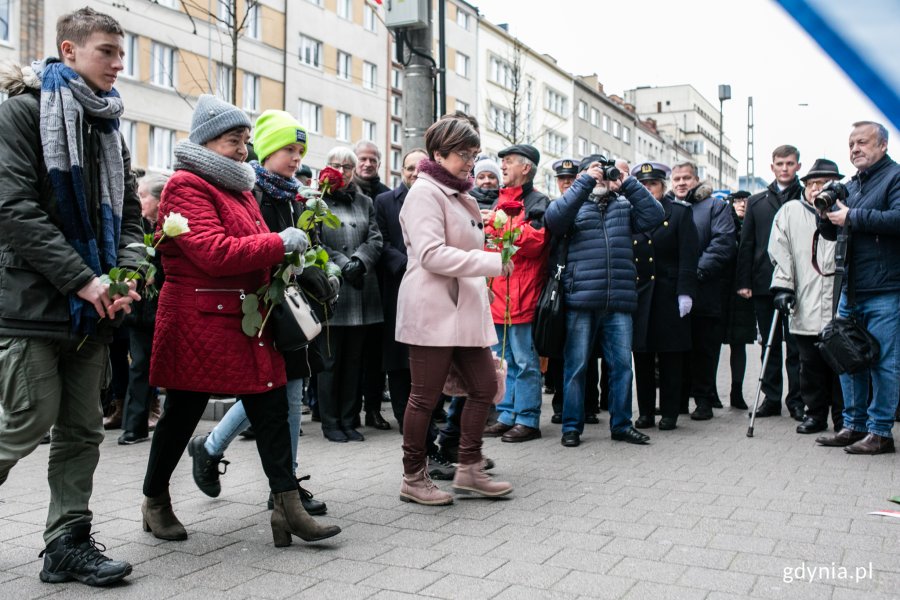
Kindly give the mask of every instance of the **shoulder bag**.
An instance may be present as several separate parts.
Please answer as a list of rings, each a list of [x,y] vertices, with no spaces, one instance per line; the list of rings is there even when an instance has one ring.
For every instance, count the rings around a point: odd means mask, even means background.
[[[551,358],[562,358],[566,335],[564,292],[562,281],[562,277],[567,261],[568,241],[568,234],[559,243],[555,270],[551,272],[548,280],[538,299],[535,314],[532,325],[532,335],[535,348],[539,356]]]

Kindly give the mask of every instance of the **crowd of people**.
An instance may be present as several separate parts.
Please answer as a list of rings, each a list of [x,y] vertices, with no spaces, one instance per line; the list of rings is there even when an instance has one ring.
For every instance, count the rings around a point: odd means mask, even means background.
[[[124,104],[113,86],[122,66],[124,31],[114,19],[86,7],[62,17],[57,25],[58,57],[0,73],[8,100],[0,106],[0,245],[0,481],[49,434],[50,501],[41,581],[109,585],[132,573],[130,563],[109,559],[91,535],[90,495],[104,429],[122,428],[120,445],[150,441],[141,510],[143,530],[163,540],[186,540],[188,532],[173,510],[169,479],[187,449],[198,488],[211,497],[219,496],[227,446],[239,433],[252,431],[268,484],[274,545],[332,538],[341,528],[312,519],[328,509],[300,484],[298,450],[303,410],[310,410],[330,443],[364,442],[363,426],[390,431],[380,407],[387,395],[402,439],[401,501],[444,506],[455,499],[433,479],[451,480],[454,492],[491,498],[509,495],[514,486],[491,477],[492,461],[481,453],[484,436],[522,444],[542,437],[542,391],[554,393],[550,423],[560,425],[561,445],[577,448],[586,429],[607,409],[612,440],[646,446],[650,429],[675,430],[681,415],[706,422],[723,406],[715,383],[723,344],[730,346],[730,407],[747,411],[743,388],[747,344],[759,342],[765,356],[757,418],[781,415],[783,401],[800,435],[824,432],[830,413],[835,434],[818,437],[816,443],[866,455],[894,452],[893,429],[900,393],[900,167],[887,155],[888,131],[870,120],[852,124],[849,157],[857,172],[834,202],[816,202],[843,177],[833,160],[820,158],[801,176],[800,150],[787,144],[772,152],[773,183],[763,192],[716,196],[691,162],[629,164],[597,155],[555,161],[559,196],[552,199],[533,187],[541,152],[523,143],[484,157],[477,120],[460,112],[442,117],[425,132],[424,146],[404,155],[401,185],[391,190],[380,181],[381,152],[370,139],[329,150],[323,172],[335,174],[325,186],[311,186],[302,164],[310,143],[306,129],[289,113],[268,109],[256,119],[212,95],[199,96],[187,139],[176,144],[174,174],[137,177],[117,126]],[[282,351],[276,344],[267,303],[254,295],[282,276],[298,282],[329,329],[306,346]],[[877,341],[878,352],[867,368],[846,372],[825,360],[817,345],[818,335],[835,317],[856,319]],[[565,308],[565,342],[556,356],[542,357],[535,348],[533,326],[544,285],[559,273]],[[209,434],[193,435],[211,396],[236,396],[239,400]],[[299,215],[313,206],[333,220],[300,229]],[[328,255],[325,264],[290,262],[312,246]],[[100,390],[108,390],[110,408],[104,422]],[[168,231],[166,220],[177,215],[184,225]],[[149,264],[142,277],[119,277]],[[632,418],[634,387],[639,415]]]

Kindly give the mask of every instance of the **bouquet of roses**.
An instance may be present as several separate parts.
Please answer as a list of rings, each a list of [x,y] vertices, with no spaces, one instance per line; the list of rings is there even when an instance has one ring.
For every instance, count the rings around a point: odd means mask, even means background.
[[[486,242],[489,249],[499,250],[503,266],[509,263],[519,248],[514,243],[521,234],[521,228],[514,225],[514,217],[518,216],[525,207],[521,200],[504,199],[498,203],[486,233]],[[501,360],[505,360],[505,354],[507,334],[507,330],[511,320],[510,313],[509,281],[510,275],[506,275],[506,286],[504,320]],[[493,283],[491,279],[489,286]]]

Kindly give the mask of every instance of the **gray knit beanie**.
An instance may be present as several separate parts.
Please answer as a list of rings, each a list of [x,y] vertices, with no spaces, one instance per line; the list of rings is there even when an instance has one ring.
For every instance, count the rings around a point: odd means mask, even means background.
[[[484,171],[488,171],[494,173],[498,180],[498,182],[502,180],[501,169],[496,161],[489,157],[486,156],[481,158],[475,163],[473,175],[477,178],[478,174]]]
[[[243,127],[251,128],[252,124],[248,115],[242,110],[212,95],[202,94],[199,98],[193,114],[189,138],[191,142],[201,145],[232,129]]]

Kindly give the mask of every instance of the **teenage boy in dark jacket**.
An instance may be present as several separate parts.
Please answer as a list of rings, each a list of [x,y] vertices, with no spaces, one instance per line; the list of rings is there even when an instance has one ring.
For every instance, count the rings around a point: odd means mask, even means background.
[[[581,174],[563,196],[550,204],[544,215],[544,223],[554,236],[568,236],[568,249],[563,280],[565,292],[567,334],[564,351],[564,400],[561,444],[568,447],[579,446],[584,424],[584,390],[586,366],[598,335],[606,359],[610,366],[610,426],[612,439],[645,445],[650,438],[632,427],[632,324],[631,313],[637,309],[636,273],[632,250],[632,234],[650,230],[662,222],[665,215],[663,208],[634,177],[607,181],[604,177],[599,155],[590,155],[583,160],[580,168]]]
[[[101,553],[90,534],[92,514],[88,506],[104,433],[99,398],[108,359],[109,325],[139,297],[133,289],[125,297],[112,297],[99,276],[116,266],[133,267],[140,259],[139,251],[126,246],[142,240],[139,205],[128,151],[116,127],[124,106],[113,86],[123,66],[124,31],[113,18],[86,7],[61,17],[57,24],[59,59],[46,59],[27,68],[7,67],[0,80],[10,97],[0,108],[0,288],[0,485],[18,460],[31,453],[52,425],[48,475],[51,499],[44,538],[42,581],[56,583],[75,579],[89,585],[107,585],[123,579],[133,569],[127,562],[110,560]]]
[[[853,314],[880,343],[880,356],[876,365],[856,373],[840,375],[844,401],[843,428],[836,435],[817,439],[818,444],[829,446],[845,446],[846,453],[871,455],[896,452],[891,429],[900,396],[900,306],[900,176],[900,166],[887,155],[888,132],[882,124],[866,121],[854,123],[849,142],[851,163],[859,170],[848,185],[849,195],[845,204],[841,202],[820,221],[820,230],[826,239],[837,239],[838,229],[851,237],[838,312],[841,318]],[[847,281],[853,280],[856,306],[850,306],[847,297]],[[871,380],[872,397],[869,403],[869,384]]]
[[[747,202],[744,220],[741,230],[736,269],[737,294],[743,298],[752,300],[759,330],[763,336],[767,336],[776,311],[773,301],[773,295],[769,289],[773,274],[773,266],[767,251],[772,225],[776,213],[787,201],[800,200],[803,196],[803,187],[797,176],[801,166],[798,149],[790,145],[782,145],[773,150],[771,169],[776,178],[766,190],[750,197]],[[771,344],[770,354],[762,382],[762,390],[765,400],[757,410],[756,417],[781,415],[782,381],[782,363],[786,367],[788,378],[788,391],[785,402],[793,418],[802,422],[804,415],[804,406],[800,393],[800,357],[796,342],[788,329],[788,315],[782,315]],[[786,357],[782,360],[782,338],[786,346]],[[762,339],[762,347],[766,347],[768,340]]]

